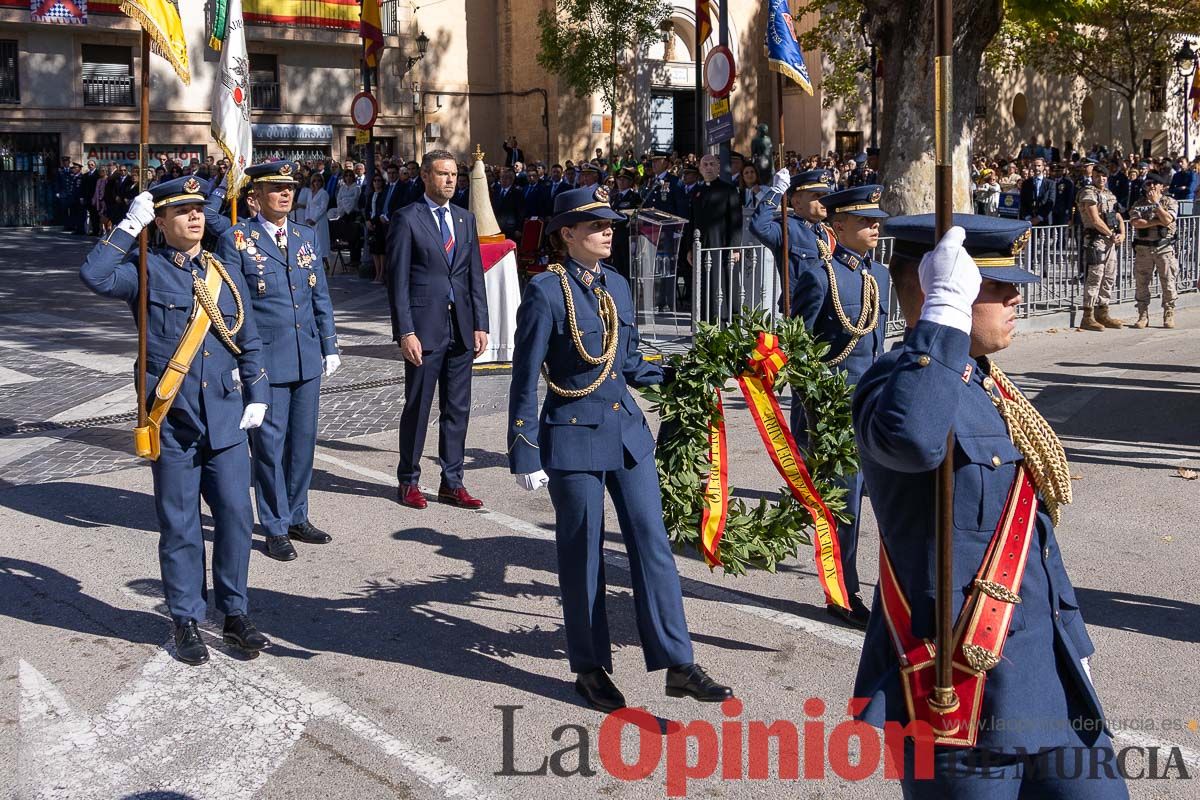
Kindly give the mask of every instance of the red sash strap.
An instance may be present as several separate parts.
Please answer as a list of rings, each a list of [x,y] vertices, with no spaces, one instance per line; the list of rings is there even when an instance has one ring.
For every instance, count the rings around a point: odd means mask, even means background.
[[[974,747],[977,737],[986,672],[999,662],[1011,622],[1014,605],[1020,602],[1019,591],[1036,520],[1037,496],[1029,471],[1021,466],[1011,487],[1005,509],[954,628],[953,684],[959,700],[958,706],[945,713],[934,712],[928,702],[935,683],[935,642],[912,635],[912,610],[894,571],[890,558],[881,541],[880,590],[883,612],[901,667],[901,679],[910,720],[923,720],[937,733],[935,744],[956,747]]]

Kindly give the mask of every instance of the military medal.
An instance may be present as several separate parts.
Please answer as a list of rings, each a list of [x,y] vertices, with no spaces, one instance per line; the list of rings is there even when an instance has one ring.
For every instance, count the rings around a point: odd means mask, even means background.
[[[256,230],[252,230],[251,233],[251,238],[255,240],[259,239],[259,232]]]
[[[257,291],[259,296],[265,296],[267,292],[267,288],[265,282],[261,276],[257,283]]]
[[[257,249],[255,245],[246,246],[243,240],[243,246],[246,251],[249,255],[253,256],[257,255]]]
[[[317,282],[316,273],[310,273],[308,277],[308,283],[310,287],[315,287]]]
[[[236,230],[234,234],[235,248],[238,250],[247,250],[247,243],[244,234],[241,230]],[[254,248],[250,247],[248,251],[252,254],[254,253]]]

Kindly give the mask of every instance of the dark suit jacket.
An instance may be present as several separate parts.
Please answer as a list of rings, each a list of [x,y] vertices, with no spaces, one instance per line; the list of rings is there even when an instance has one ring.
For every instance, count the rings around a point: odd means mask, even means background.
[[[408,204],[406,199],[407,195],[407,187],[405,183],[399,181],[395,184],[390,184],[386,185],[383,191],[384,197],[384,208],[383,215],[391,219],[402,208]]]
[[[706,248],[737,246],[741,244],[743,213],[740,195],[736,187],[724,179],[718,178],[710,184],[697,183],[690,194],[691,204],[689,221],[684,231],[683,247],[690,248],[695,230],[700,230],[702,246]]]
[[[1040,217],[1042,225],[1048,224],[1055,203],[1056,193],[1054,180],[1049,177],[1043,177],[1040,190],[1035,196],[1035,178],[1026,179],[1022,184],[1020,191],[1020,219],[1027,219],[1032,216]]]
[[[510,147],[506,142],[503,146],[506,153],[505,167],[506,166],[512,167],[517,161],[524,162],[524,155],[523,150],[519,147]]]
[[[503,188],[498,185],[494,188],[492,196],[492,204],[497,223],[507,238],[513,239],[520,230],[526,216],[524,191],[514,184],[505,195]]]
[[[388,285],[394,339],[398,342],[404,334],[415,332],[425,352],[446,349],[451,343],[451,324],[457,324],[460,335],[468,347],[472,347],[472,331],[488,331],[488,314],[481,257],[474,216],[466,210],[450,205],[455,242],[453,261],[448,261],[434,216],[423,200],[405,207],[391,220],[387,255],[390,272]],[[453,321],[447,309],[452,292],[454,299]]]

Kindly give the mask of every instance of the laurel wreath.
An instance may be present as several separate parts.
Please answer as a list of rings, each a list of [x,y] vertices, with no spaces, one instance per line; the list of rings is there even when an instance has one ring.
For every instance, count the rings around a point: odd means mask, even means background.
[[[798,317],[772,323],[764,310],[736,315],[726,329],[702,323],[690,351],[667,359],[677,372],[671,383],[641,390],[660,417],[657,458],[666,527],[676,550],[699,546],[699,531],[709,464],[708,430],[717,417],[714,386],[738,399],[736,404],[725,398],[726,415],[751,414],[743,406],[734,378],[743,372],[761,331],[775,332],[789,360],[776,378],[775,393],[790,385],[805,407],[810,446],[803,455],[814,484],[833,516],[845,522],[845,490],[834,483],[835,478],[859,470],[851,418],[851,393],[842,373],[831,370],[824,362],[829,347],[813,339]],[[725,574],[741,575],[751,568],[774,572],[778,564],[811,544],[812,518],[784,485],[772,503],[765,497],[749,504],[736,494],[737,464],[729,462],[730,503],[720,553]],[[754,428],[750,430],[762,459],[770,462]]]

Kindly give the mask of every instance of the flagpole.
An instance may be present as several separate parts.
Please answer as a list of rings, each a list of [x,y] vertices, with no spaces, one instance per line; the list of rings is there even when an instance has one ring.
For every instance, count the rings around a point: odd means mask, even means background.
[[[789,319],[791,315],[790,302],[790,258],[789,235],[789,217],[790,205],[788,201],[788,191],[784,192],[781,205],[781,216],[782,232],[780,265],[783,281],[783,306],[785,319]],[[776,91],[778,110],[779,152],[779,170],[787,167],[786,159],[784,113],[784,96],[783,77],[781,73],[776,72]]]
[[[137,428],[145,428],[148,424],[146,400],[148,302],[148,228],[143,228],[139,235],[139,284],[137,313],[138,321],[138,361],[135,376],[137,396]],[[147,152],[149,140],[149,112],[151,39],[148,31],[143,28],[141,32],[141,57],[140,76],[141,82],[139,148],[139,183],[141,191],[146,191]]]
[[[959,700],[953,685],[953,630],[952,607],[955,590],[953,579],[953,502],[954,480],[953,470],[954,434],[952,429],[948,434],[945,456],[937,471],[936,492],[935,578],[936,624],[935,682],[927,703],[938,719],[934,726],[936,735],[949,735],[957,729],[957,725],[948,724],[943,717],[958,708]],[[935,172],[934,178],[935,240],[940,240],[953,224],[953,151],[951,139],[953,117],[952,78],[953,0],[934,0],[934,74],[935,118],[934,122]]]

